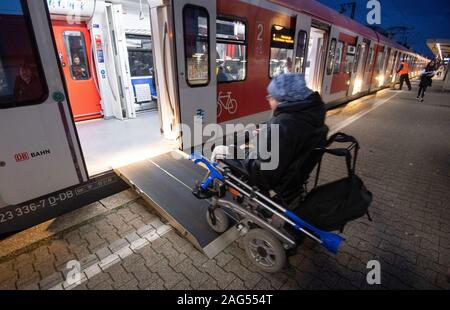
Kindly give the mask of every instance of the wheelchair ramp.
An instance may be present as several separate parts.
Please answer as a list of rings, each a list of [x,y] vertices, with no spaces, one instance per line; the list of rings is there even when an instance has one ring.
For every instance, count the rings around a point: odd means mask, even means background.
[[[123,167],[115,169],[116,174],[130,185],[137,193],[157,210],[177,230],[210,258],[214,257],[240,236],[234,227],[220,236],[209,227],[206,220],[206,212],[209,205],[207,201],[199,200],[193,196],[191,192],[197,180],[201,180],[207,172],[202,167],[195,165],[186,158],[186,154],[179,152],[172,152],[148,159]]]

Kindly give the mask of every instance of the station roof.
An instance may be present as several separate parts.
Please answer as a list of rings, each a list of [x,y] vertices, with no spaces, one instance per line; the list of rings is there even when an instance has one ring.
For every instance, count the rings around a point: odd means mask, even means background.
[[[428,40],[427,41],[427,45],[436,57],[441,59],[450,58],[450,39],[430,39]]]

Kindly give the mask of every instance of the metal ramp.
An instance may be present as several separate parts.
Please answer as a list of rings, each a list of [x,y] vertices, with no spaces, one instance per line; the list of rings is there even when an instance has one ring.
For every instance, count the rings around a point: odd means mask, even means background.
[[[220,236],[209,227],[206,220],[206,211],[208,207],[208,202],[199,200],[192,195],[192,189],[196,181],[204,177],[205,171],[202,167],[194,165],[186,158],[186,154],[179,152],[172,152],[148,159],[123,167],[115,169],[116,174],[130,185],[144,200],[151,205],[176,229],[185,237],[210,258],[214,257],[240,236],[238,232],[234,227]]]

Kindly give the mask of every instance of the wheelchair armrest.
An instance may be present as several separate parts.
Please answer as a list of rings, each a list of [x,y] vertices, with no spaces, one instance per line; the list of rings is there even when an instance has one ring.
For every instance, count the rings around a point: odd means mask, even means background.
[[[247,171],[240,160],[232,159],[223,159],[219,161],[221,162],[237,177],[241,177],[242,176],[248,178],[249,178],[248,172]]]
[[[333,135],[329,138],[327,143],[328,145],[329,146],[334,143],[350,143],[355,146],[359,148],[359,143],[355,137],[351,136],[341,132],[340,132]]]

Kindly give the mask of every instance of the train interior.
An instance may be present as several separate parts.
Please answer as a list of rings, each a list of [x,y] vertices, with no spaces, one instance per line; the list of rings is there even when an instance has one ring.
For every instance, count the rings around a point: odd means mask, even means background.
[[[87,168],[90,176],[96,175],[127,164],[165,153],[172,149],[170,142],[163,137],[158,102],[157,88],[155,82],[149,8],[147,2],[131,1],[113,1],[93,8],[85,7],[81,12],[80,22],[74,23],[67,21],[64,8],[60,7],[61,2],[47,1],[51,15],[53,32],[68,91],[70,103]],[[96,10],[92,16],[90,10]]]

